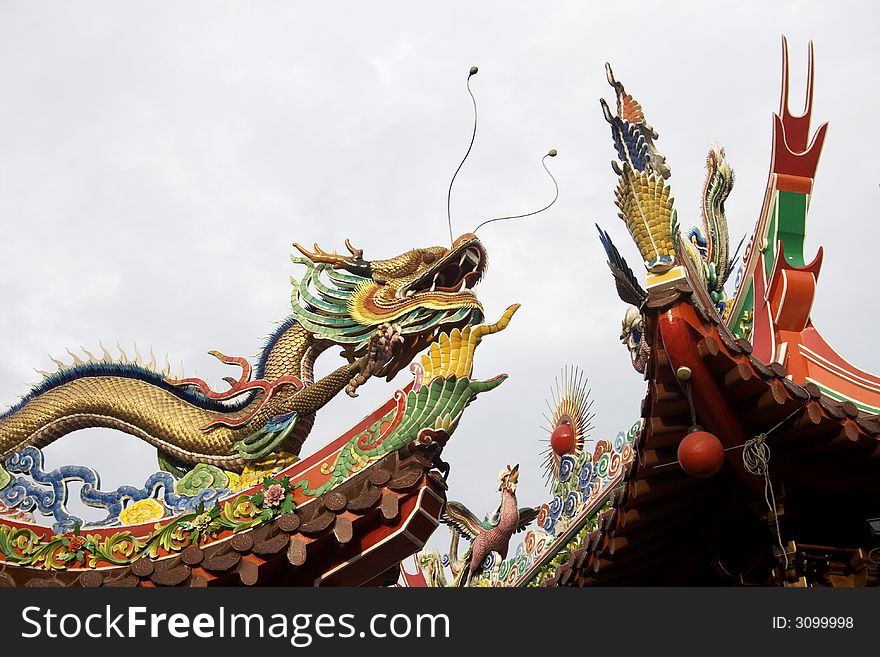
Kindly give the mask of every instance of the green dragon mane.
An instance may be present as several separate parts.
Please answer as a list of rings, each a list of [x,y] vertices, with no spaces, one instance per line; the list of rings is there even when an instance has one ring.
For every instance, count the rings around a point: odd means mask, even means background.
[[[318,338],[345,345],[351,345],[356,349],[366,345],[374,332],[375,326],[361,324],[353,318],[350,309],[351,299],[360,286],[372,283],[371,279],[335,269],[327,263],[316,263],[305,257],[291,256],[292,262],[306,266],[306,271],[301,278],[291,277],[293,288],[291,303],[293,317]],[[425,308],[418,308],[394,320],[403,335],[422,333],[441,325],[458,323],[464,320],[475,323],[482,320],[482,312],[473,308],[456,308],[444,310]]]

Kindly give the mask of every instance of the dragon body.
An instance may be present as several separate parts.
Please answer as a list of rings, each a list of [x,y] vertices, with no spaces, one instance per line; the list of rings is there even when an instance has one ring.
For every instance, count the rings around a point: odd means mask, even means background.
[[[699,226],[693,226],[689,231],[686,240],[682,240],[681,244],[695,266],[694,270],[722,315],[727,305],[724,286],[733,269],[734,258],[730,258],[728,225],[725,209],[725,202],[732,190],[734,183],[734,172],[727,160],[724,148],[716,144],[710,148],[706,161],[706,176],[701,196],[701,221]]]
[[[210,352],[224,363],[241,367],[239,379],[225,378],[230,389],[216,392],[201,378],[176,379],[148,364],[129,360],[122,351],[116,360],[105,350],[99,359],[86,352],[86,360],[75,356],[73,365],[62,364],[0,417],[0,458],[31,446],[40,448],[75,430],[92,427],[114,428],[142,439],[159,449],[160,459],[185,471],[200,462],[235,471],[277,449],[297,454],[311,428],[316,412],[343,389],[352,396],[372,376],[392,377],[443,332],[481,322],[484,312],[472,289],[485,272],[486,252],[476,236],[465,234],[450,247],[416,248],[392,259],[369,261],[346,240],[349,256],[296,246],[302,255],[292,260],[306,267],[306,274],[293,280],[292,311],[268,340],[255,367],[243,359]],[[323,378],[314,381],[314,362],[330,347],[341,347],[345,362]]]

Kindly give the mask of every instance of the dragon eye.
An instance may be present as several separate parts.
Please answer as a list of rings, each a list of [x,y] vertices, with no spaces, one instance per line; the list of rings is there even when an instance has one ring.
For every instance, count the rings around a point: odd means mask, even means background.
[[[436,260],[436,256],[431,252],[427,251],[422,254],[422,261],[426,264],[431,264]]]

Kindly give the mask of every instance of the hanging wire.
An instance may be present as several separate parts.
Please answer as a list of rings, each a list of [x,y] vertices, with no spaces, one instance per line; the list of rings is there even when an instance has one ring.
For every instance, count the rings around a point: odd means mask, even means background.
[[[550,208],[556,201],[559,195],[559,189],[557,181],[548,168],[545,161],[549,157],[555,157],[557,153],[556,149],[552,149],[542,157],[541,162],[544,169],[553,182],[555,189],[555,194],[552,200],[545,206],[540,209],[528,213],[510,216],[499,217],[486,220],[479,224],[472,232],[475,233],[483,226],[490,223],[503,220],[523,218],[538,214]]]
[[[788,556],[783,544],[779,522],[774,492],[769,473],[770,450],[765,440],[769,434],[775,431],[803,409],[797,408],[789,414],[769,430],[745,442],[743,454],[743,463],[746,470],[755,475],[764,476],[765,482],[764,497],[769,510],[773,513],[778,542],[784,559],[784,571],[788,571],[789,563]]]
[[[450,182],[447,195],[447,215],[450,240],[450,244],[454,243],[454,240],[451,221],[451,193],[454,182],[458,174],[469,155],[473,146],[477,129],[477,106],[475,98],[470,87],[470,78],[478,73],[478,67],[474,66],[470,69],[466,85],[467,89],[472,101],[474,113],[474,123],[472,136],[469,145],[465,154],[454,174]]]
[[[767,433],[762,433],[745,442],[743,454],[743,463],[746,470],[755,476],[763,476],[765,480],[764,494],[766,503],[769,509],[773,514],[778,541],[784,560],[784,571],[788,571],[789,563],[787,553],[783,544],[774,493],[769,473],[770,449],[766,443]]]

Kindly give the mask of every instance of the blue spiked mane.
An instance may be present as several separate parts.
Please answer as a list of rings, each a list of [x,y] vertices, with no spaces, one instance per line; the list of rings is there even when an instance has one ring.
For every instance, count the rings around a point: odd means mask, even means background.
[[[33,388],[16,403],[0,414],[0,420],[14,413],[36,397],[65,384],[81,378],[113,376],[143,381],[167,391],[185,401],[206,410],[220,412],[233,412],[239,410],[248,404],[254,396],[253,391],[229,402],[209,398],[196,388],[177,386],[168,383],[163,375],[148,368],[134,363],[85,362],[72,365],[51,374]],[[269,336],[254,368],[254,378],[264,377],[266,362],[269,354],[280,338],[296,321],[295,317],[287,316]]]

